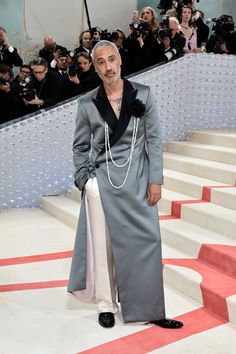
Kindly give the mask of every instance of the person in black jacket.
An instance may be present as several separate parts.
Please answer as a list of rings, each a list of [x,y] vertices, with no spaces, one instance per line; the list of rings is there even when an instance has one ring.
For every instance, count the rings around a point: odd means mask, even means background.
[[[44,37],[44,48],[42,48],[39,52],[39,57],[45,58],[48,64],[48,68],[50,69],[50,64],[54,58],[55,53],[57,53],[59,55],[64,55],[64,53],[67,53],[67,48],[57,44],[54,39],[53,36],[49,35],[49,36]]]
[[[20,66],[23,64],[23,61],[17,52],[17,49],[12,46],[7,35],[7,34],[6,30],[2,27],[0,27],[0,64],[5,64],[13,68],[13,66],[19,67]]]
[[[141,20],[138,22],[131,24],[131,34],[127,38],[126,42],[126,46],[128,50],[129,56],[129,64],[128,73],[130,74],[144,69],[152,65],[156,64],[156,55],[160,52],[159,45],[152,31],[147,23]]]
[[[22,89],[20,85],[13,80],[13,73],[11,68],[8,65],[2,64],[0,66],[0,108],[1,106],[0,113],[0,124],[7,122],[13,119],[21,116],[26,113],[21,94]]]
[[[75,54],[78,54],[82,52],[86,52],[90,54],[92,49],[92,36],[89,30],[85,30],[80,34],[79,39],[80,46],[74,49]]]
[[[33,81],[29,90],[28,88],[23,92],[24,100],[25,104],[29,107],[29,111],[34,111],[38,109],[47,107],[51,106],[55,104],[59,101],[60,87],[60,83],[61,79],[59,74],[48,70],[48,66],[47,61],[43,58],[39,57],[31,62],[30,65],[32,69],[33,75]]]
[[[67,99],[84,93],[89,91],[95,88],[100,85],[101,81],[98,75],[95,71],[92,63],[92,59],[90,55],[86,52],[81,52],[75,56],[73,64],[69,67],[68,71],[68,75],[64,76],[61,80],[61,94],[60,96],[61,100]]]

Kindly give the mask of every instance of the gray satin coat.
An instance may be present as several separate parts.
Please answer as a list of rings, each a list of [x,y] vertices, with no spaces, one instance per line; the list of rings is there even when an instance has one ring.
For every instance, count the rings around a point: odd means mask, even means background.
[[[138,133],[131,166],[127,181],[124,187],[119,190],[114,189],[108,181],[104,148],[104,120],[110,118],[102,116],[95,103],[99,103],[97,96],[99,89],[97,88],[79,99],[73,149],[74,153],[74,163],[76,168],[75,177],[75,182],[79,189],[82,190],[88,178],[96,175],[101,199],[105,214],[111,240],[114,258],[116,278],[124,322],[132,322],[157,320],[165,317],[162,270],[161,244],[157,208],[148,206],[147,197],[147,189],[148,183],[162,184],[163,180],[162,169],[162,145],[157,111],[155,102],[148,86],[132,82],[132,87],[128,81],[137,99],[141,100],[146,106],[145,115],[140,119]],[[86,289],[86,219],[85,206],[83,197],[81,207],[68,288],[69,292]],[[120,163],[126,161],[129,155],[133,129],[133,124],[135,117],[131,116],[127,127],[119,139],[112,147],[113,158]],[[112,180],[114,184],[119,185],[123,182],[127,168],[118,168],[109,162]],[[103,101],[101,105],[107,106]],[[122,101],[122,106],[126,105]]]

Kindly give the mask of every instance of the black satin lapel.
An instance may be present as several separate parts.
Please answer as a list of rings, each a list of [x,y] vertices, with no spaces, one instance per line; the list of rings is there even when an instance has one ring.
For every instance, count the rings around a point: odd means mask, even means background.
[[[135,90],[129,81],[125,80],[124,83],[124,90],[122,99],[122,103],[120,115],[118,122],[117,121],[117,126],[113,135],[110,141],[110,145],[112,146],[113,145],[119,140],[126,130],[130,121],[131,115],[127,112],[127,107],[132,104],[135,99],[137,94],[137,90]]]

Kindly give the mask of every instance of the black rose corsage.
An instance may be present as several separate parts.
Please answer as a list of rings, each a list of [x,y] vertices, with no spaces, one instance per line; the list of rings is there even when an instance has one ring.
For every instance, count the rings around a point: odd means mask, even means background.
[[[137,99],[135,99],[129,107],[127,107],[128,114],[137,118],[142,118],[144,116],[146,109],[145,105],[141,100]]]

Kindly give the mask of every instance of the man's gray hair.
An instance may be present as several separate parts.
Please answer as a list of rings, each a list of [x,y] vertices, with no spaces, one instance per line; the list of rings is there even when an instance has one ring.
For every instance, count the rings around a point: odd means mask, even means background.
[[[92,58],[93,63],[94,62],[94,58],[96,50],[100,48],[108,46],[114,48],[118,55],[120,55],[119,52],[119,51],[117,47],[114,43],[107,40],[100,40],[94,47],[92,50],[91,54]]]

